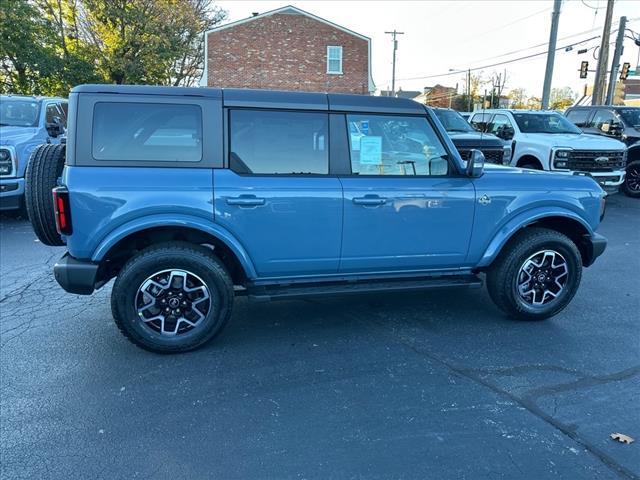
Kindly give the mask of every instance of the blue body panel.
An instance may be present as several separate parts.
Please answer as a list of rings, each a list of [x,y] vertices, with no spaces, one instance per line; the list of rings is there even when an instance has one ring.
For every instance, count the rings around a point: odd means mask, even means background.
[[[474,180],[478,200],[485,195],[490,199],[490,204],[477,203],[473,233],[466,264],[476,267],[483,267],[489,265],[501,248],[517,230],[541,218],[557,216],[575,220],[583,226],[587,232],[593,233],[599,224],[599,208],[602,191],[594,180],[585,176],[560,175],[553,173],[497,166],[487,166],[483,176]]]
[[[298,276],[308,274],[335,274],[338,269],[342,231],[342,188],[338,178],[327,176],[243,176],[226,169],[215,169],[214,174],[215,212],[216,223],[241,240],[260,277]]]
[[[196,224],[213,224],[212,170],[208,169],[180,168],[156,168],[152,169],[128,167],[72,167],[66,166],[61,181],[69,188],[74,233],[67,238],[67,245],[71,255],[79,259],[101,260],[111,246],[121,238],[118,232],[126,231],[130,233],[150,227],[150,217],[167,223],[172,219],[182,218]]]
[[[466,257],[472,232],[475,198],[473,183],[469,178],[459,177],[444,178],[380,177],[341,177],[344,189],[344,231],[340,271],[346,273],[411,269],[455,268],[462,264]],[[385,201],[380,205],[363,205],[359,199],[375,201],[378,196]]]

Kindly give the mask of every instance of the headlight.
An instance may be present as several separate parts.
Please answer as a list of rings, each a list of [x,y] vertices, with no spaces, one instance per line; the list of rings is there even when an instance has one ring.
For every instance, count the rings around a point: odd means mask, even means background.
[[[554,159],[554,167],[560,169],[567,169],[568,167],[568,161],[566,160],[560,160],[556,159],[555,161]]]
[[[570,151],[566,150],[559,150],[555,152],[555,157],[558,158],[567,158],[569,157]]]
[[[503,148],[504,152],[503,153],[503,164],[509,164],[511,160],[512,156],[512,151],[511,146],[507,145],[504,145]]]
[[[13,170],[14,166],[12,160],[12,156],[10,148],[4,147],[6,148],[0,148],[0,176],[9,176],[15,173]]]

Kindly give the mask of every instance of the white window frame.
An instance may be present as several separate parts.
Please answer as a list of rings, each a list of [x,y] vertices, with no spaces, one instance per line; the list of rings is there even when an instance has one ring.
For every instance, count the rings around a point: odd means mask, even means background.
[[[332,74],[339,75],[343,74],[343,46],[329,45],[327,48],[327,74]],[[339,71],[332,71],[330,68],[330,60],[339,60],[340,64]],[[339,52],[339,58],[332,58],[330,55],[331,50]],[[336,48],[338,50],[332,50]]]

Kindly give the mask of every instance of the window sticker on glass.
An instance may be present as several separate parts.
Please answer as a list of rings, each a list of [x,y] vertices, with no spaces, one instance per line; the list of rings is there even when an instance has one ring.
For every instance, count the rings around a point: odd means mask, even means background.
[[[382,165],[382,137],[376,136],[365,136],[360,139],[360,164],[373,165]]]

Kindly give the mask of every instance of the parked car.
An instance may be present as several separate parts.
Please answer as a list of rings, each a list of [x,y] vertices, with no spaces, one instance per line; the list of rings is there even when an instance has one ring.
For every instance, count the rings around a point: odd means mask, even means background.
[[[586,133],[595,134],[617,139],[625,143],[628,147],[627,156],[626,177],[622,189],[628,196],[640,198],[640,107],[612,106],[571,107],[565,113],[566,117]]]
[[[470,121],[475,128],[492,133],[505,140],[512,140],[512,156],[511,165],[524,168],[569,173],[578,171],[586,172],[599,182],[608,193],[617,192],[625,177],[626,155],[626,146],[616,139],[600,137],[585,134],[559,113],[547,111],[497,109],[474,113]]]
[[[67,101],[60,98],[49,98],[25,96],[1,95],[0,100],[0,210],[9,210],[23,208],[24,188],[24,177],[27,161],[33,149],[38,145],[44,143],[59,143],[66,127],[67,109]]]
[[[461,157],[464,161],[468,160],[473,149],[481,150],[484,155],[486,161],[497,164],[509,164],[511,160],[511,141],[507,142],[490,133],[482,133],[477,131],[455,110],[443,108],[433,108],[433,111],[447,132]]]
[[[196,349],[219,333],[230,317],[235,294],[267,299],[373,292],[389,295],[402,290],[481,286],[479,274],[486,273],[488,292],[499,307],[513,317],[536,321],[559,313],[575,295],[583,271],[605,250],[606,240],[596,231],[604,211],[605,193],[591,177],[552,174],[485,164],[481,151],[474,151],[465,165],[432,110],[408,99],[352,95],[203,88],[97,85],[75,87],[70,94],[70,121],[67,145],[42,145],[34,151],[27,172],[27,206],[34,231],[45,245],[66,245],[67,252],[54,267],[55,280],[68,292],[88,295],[115,277],[110,301],[115,322],[126,337],[143,348],[166,353]]]

